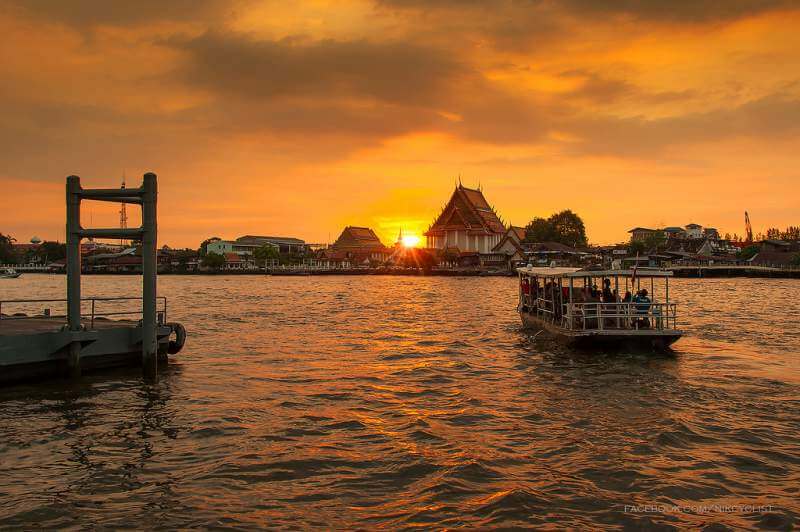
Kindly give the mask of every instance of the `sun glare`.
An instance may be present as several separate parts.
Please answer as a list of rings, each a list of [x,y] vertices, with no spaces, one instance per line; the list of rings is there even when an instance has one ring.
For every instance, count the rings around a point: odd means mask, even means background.
[[[402,243],[404,247],[409,248],[416,247],[420,242],[420,237],[413,235],[404,235],[402,238]]]

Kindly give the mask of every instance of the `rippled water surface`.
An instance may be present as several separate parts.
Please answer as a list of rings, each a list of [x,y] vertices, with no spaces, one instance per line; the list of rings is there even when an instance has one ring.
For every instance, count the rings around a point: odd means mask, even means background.
[[[169,298],[170,319],[186,324],[189,342],[154,386],[143,384],[136,369],[86,377],[78,383],[57,382],[0,389],[0,527],[204,527],[363,528],[546,526],[553,528],[696,527],[719,523],[738,528],[787,528],[797,524],[800,513],[800,280],[674,280],[671,287],[688,334],[668,356],[574,352],[522,330],[515,309],[515,278],[351,277],[163,277],[159,279],[159,293]],[[0,282],[0,297],[64,297],[64,276],[29,275]],[[84,277],[84,295],[138,294],[138,277]]]

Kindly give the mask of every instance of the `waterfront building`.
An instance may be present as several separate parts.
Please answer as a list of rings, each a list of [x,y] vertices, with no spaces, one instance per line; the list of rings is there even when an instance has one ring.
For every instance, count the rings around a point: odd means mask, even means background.
[[[525,261],[525,251],[523,245],[526,232],[524,227],[514,226],[509,226],[505,234],[497,244],[492,248],[491,253],[494,257],[489,257],[483,262],[502,262],[503,266],[510,269]]]
[[[280,253],[284,254],[289,253],[301,253],[305,251],[306,245],[304,240],[292,237],[272,236],[266,236],[246,235],[237,238],[234,244],[235,247],[243,248],[246,247],[253,249],[268,245],[276,247]]]
[[[495,211],[487,201],[481,189],[471,189],[459,184],[455,189],[446,205],[425,233],[427,240],[427,248],[433,248],[441,250],[451,247],[456,247],[462,252],[490,253],[506,233],[506,228]]]
[[[597,254],[576,248],[570,246],[559,242],[535,242],[535,243],[524,243],[525,254],[527,263],[539,266],[546,266],[554,263],[558,266],[581,266],[588,260],[598,257]]]
[[[207,245],[207,252],[211,252],[223,255],[230,253],[234,253],[242,257],[248,257],[252,256],[255,250],[265,245],[273,246],[278,252],[284,254],[296,252],[301,253],[305,251],[305,242],[300,239],[292,237],[259,236],[251,235],[246,235],[237,238],[236,240],[226,240],[215,238],[210,240]]]
[[[333,244],[326,251],[329,258],[342,257],[356,265],[368,265],[372,263],[382,263],[387,261],[395,251],[385,246],[380,240],[372,229],[365,227],[347,226]]]
[[[635,242],[638,241],[642,241],[646,240],[660,231],[656,229],[645,228],[641,227],[637,227],[628,231],[629,234],[631,234],[631,241]]]
[[[703,228],[700,224],[691,223],[685,226],[686,234],[687,238],[693,239],[702,238],[703,236]]]

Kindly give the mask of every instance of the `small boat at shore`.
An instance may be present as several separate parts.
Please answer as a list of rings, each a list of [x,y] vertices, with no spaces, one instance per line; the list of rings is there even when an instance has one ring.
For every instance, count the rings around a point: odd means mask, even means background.
[[[583,347],[613,347],[627,349],[665,350],[682,336],[682,331],[677,328],[676,304],[669,302],[669,279],[672,275],[671,271],[652,269],[614,270],[591,270],[561,267],[527,267],[517,268],[519,279],[519,299],[518,310],[524,327],[545,331],[566,344]],[[663,290],[664,302],[656,300],[655,292]],[[620,297],[622,289],[626,294]]]
[[[6,268],[2,270],[0,270],[0,278],[16,278],[20,277],[21,273],[18,272],[12,268]]]

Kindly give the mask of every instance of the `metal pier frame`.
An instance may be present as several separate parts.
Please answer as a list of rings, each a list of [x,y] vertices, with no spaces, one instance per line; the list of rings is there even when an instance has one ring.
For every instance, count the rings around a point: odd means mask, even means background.
[[[85,332],[81,322],[81,239],[90,237],[130,239],[140,240],[142,244],[143,281],[142,290],[142,367],[145,378],[156,379],[158,364],[157,350],[156,291],[157,199],[157,176],[153,173],[145,173],[141,187],[135,188],[101,189],[83,189],[79,177],[71,174],[66,180],[67,296],[67,313],[68,329],[73,336],[69,348],[68,364],[70,375],[78,377],[81,373],[81,349],[84,342],[81,334]],[[142,209],[142,225],[137,228],[87,229],[81,227],[80,207],[83,200],[138,204]]]

